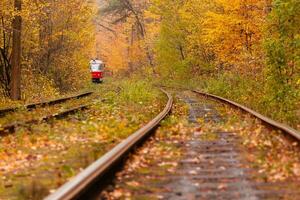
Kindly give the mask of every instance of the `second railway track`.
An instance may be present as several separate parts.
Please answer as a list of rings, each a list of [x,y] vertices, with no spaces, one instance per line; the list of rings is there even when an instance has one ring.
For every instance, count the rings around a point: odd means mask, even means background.
[[[20,109],[26,109],[30,110],[39,107],[43,107],[49,105],[53,105],[68,101],[68,100],[81,98],[84,97],[88,96],[94,93],[90,91],[89,92],[85,92],[78,94],[70,96],[64,97],[59,98],[46,101],[39,102],[35,103],[25,104],[24,106],[20,106],[4,108],[0,109],[0,115],[1,117],[4,116],[9,113],[14,112]]]
[[[74,113],[81,110],[87,109],[91,104],[92,103],[84,103],[81,105],[69,106],[68,108],[64,109],[57,110],[47,114],[42,115],[38,117],[34,117],[33,119],[29,119],[15,120],[15,118],[14,121],[8,120],[5,121],[9,121],[1,125],[0,123],[0,136],[6,135],[15,132],[15,131],[17,127],[26,126],[44,121],[48,121],[52,119],[58,119]],[[3,116],[8,114],[11,113],[13,114],[20,109],[27,109],[27,112],[31,111],[34,109],[39,108],[43,108],[47,106],[51,106],[59,104],[76,99],[87,97],[93,94],[93,92],[85,92],[83,93],[82,93],[66,97],[51,100],[47,101],[30,104],[25,105],[21,107],[17,107],[4,109],[0,110],[0,116],[4,117]]]
[[[17,127],[24,126],[29,126],[32,124],[38,123],[44,121],[48,121],[52,119],[57,119],[62,118],[68,115],[88,108],[91,104],[86,104],[84,105],[76,106],[72,108],[66,109],[62,111],[40,117],[36,119],[22,121],[18,121],[7,124],[3,125],[5,126],[0,127],[0,136],[15,132],[15,130]]]

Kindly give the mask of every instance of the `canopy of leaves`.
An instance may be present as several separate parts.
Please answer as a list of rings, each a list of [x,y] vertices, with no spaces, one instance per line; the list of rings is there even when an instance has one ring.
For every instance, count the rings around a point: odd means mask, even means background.
[[[22,94],[23,98],[30,96],[31,89],[34,88],[41,96],[48,95],[45,93],[55,90],[62,92],[73,90],[81,86],[88,78],[87,64],[94,50],[95,38],[95,28],[93,22],[96,12],[94,3],[87,0],[68,0],[60,1],[34,0],[22,0],[22,12],[17,12],[13,10],[13,0],[4,0],[0,2],[0,50],[2,53],[0,55],[0,79],[2,91],[5,93],[8,89],[10,81],[10,64],[12,44],[11,45],[12,35],[12,27],[11,23],[15,15],[20,15],[23,21],[22,36]]]

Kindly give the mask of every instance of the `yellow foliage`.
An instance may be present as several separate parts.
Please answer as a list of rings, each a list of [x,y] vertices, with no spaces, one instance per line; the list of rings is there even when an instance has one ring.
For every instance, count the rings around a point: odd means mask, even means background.
[[[210,46],[217,56],[220,61],[226,63],[239,66],[243,63],[249,64],[260,56],[261,52],[262,28],[266,13],[264,11],[264,5],[262,0],[235,0],[231,1],[221,0],[216,0],[216,8],[207,12],[205,21],[203,23],[204,29],[202,39],[204,44]]]
[[[106,13],[102,15],[99,21],[101,24],[97,35],[98,51],[97,55],[105,60],[109,69],[115,72],[125,71],[132,72],[149,65],[153,65],[153,43],[159,32],[159,25],[157,24],[160,16],[153,13],[146,9],[148,4],[148,0],[139,1],[133,0],[129,0],[133,8],[124,7],[127,11],[129,16],[123,16],[120,11],[117,11],[112,15]],[[124,4],[119,0],[111,1],[113,5],[119,3],[121,8]],[[123,19],[118,21],[119,17]],[[116,19],[117,23],[113,23]]]
[[[4,41],[11,40],[12,29],[11,25],[12,20],[15,15],[21,15],[22,19],[22,67],[25,71],[30,70],[35,71],[29,75],[25,73],[22,79],[23,96],[28,97],[25,91],[31,90],[28,83],[35,78],[43,82],[41,85],[46,84],[52,85],[62,92],[67,92],[81,87],[89,78],[88,62],[95,49],[95,28],[93,20],[96,14],[96,7],[94,3],[88,0],[63,0],[59,1],[29,0],[22,0],[22,11],[19,13],[13,10],[13,0],[1,0],[0,5],[0,48],[4,46]],[[11,52],[11,44],[8,51]],[[2,39],[5,35],[6,40]]]

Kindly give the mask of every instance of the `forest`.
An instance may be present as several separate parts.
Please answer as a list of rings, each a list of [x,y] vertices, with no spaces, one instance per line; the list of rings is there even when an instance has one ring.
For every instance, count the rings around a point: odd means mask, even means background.
[[[98,57],[107,62],[107,70],[112,70],[114,79],[121,79],[122,77],[147,78],[157,83],[196,88],[234,100],[263,113],[267,113],[273,118],[299,128],[300,100],[300,2],[296,0],[169,0],[64,0],[60,1],[42,0],[2,0],[0,4],[0,66],[1,104],[5,106],[18,102],[39,100],[68,93],[90,85],[88,63],[91,58]]]
[[[300,199],[300,33],[300,0],[0,0],[0,199],[18,200],[63,199],[282,199]]]
[[[231,1],[221,0],[153,0],[129,1],[113,0],[107,2],[102,10],[102,24],[101,33],[97,38],[104,48],[100,49],[103,56],[114,69],[128,75],[134,73],[144,76],[156,77],[157,81],[166,84],[197,88],[234,100],[261,112],[267,114],[276,119],[299,127],[300,85],[300,2],[296,0],[235,0]],[[112,31],[104,27],[114,27]]]
[[[95,30],[93,21],[96,11],[96,6],[91,2],[78,0],[50,1],[44,0],[38,1],[34,0],[1,0],[0,5],[0,39],[0,49],[1,53],[0,58],[0,72],[1,92],[3,97],[7,97],[11,96],[11,88],[13,80],[20,79],[19,84],[20,95],[14,98],[15,100],[24,99],[35,100],[41,98],[50,97],[59,93],[74,90],[82,85],[81,81],[87,79],[84,66],[89,66],[86,63],[87,58],[92,54],[95,34]],[[18,66],[19,65],[20,70],[16,73],[20,75],[16,78],[13,69],[14,51],[21,51],[22,53]],[[18,47],[14,46],[20,32],[19,38],[21,45]],[[21,18],[21,27],[16,26],[16,19]],[[20,9],[16,6],[21,3]]]

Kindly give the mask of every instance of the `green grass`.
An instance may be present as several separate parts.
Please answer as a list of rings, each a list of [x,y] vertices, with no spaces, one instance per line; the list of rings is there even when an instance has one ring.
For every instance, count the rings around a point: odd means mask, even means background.
[[[160,81],[161,84],[169,86],[178,87],[191,88],[196,89],[223,97],[234,101],[244,105],[260,113],[280,122],[287,124],[297,129],[300,129],[300,98],[299,91],[294,91],[294,98],[292,99],[288,97],[281,101],[276,101],[272,98],[277,95],[269,89],[260,75],[256,77],[248,75],[243,75],[236,73],[228,72],[224,72],[217,75],[198,75],[188,78],[175,79],[169,80],[165,79]]]

